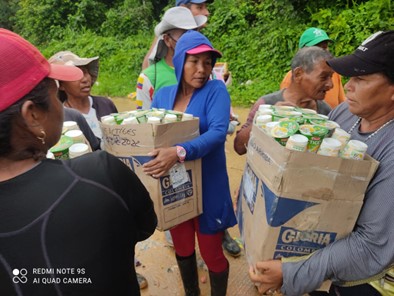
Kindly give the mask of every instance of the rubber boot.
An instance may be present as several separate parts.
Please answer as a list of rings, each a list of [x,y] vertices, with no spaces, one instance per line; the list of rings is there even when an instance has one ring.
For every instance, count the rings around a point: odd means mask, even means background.
[[[185,292],[185,296],[200,296],[199,282],[197,266],[196,255],[194,252],[191,256],[187,257],[181,257],[176,254],[176,257],[179,268]]]
[[[224,232],[223,238],[222,241],[222,246],[226,253],[232,256],[232,257],[236,257],[240,256],[241,252],[241,250],[238,244],[230,235],[227,229]]]
[[[211,296],[226,296],[227,288],[229,273],[229,266],[225,271],[218,273],[213,272],[209,271],[210,282],[211,288]]]

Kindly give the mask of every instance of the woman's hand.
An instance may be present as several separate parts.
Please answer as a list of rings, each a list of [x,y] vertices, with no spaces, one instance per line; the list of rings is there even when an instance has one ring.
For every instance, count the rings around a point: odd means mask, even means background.
[[[258,288],[259,293],[263,293],[263,295],[281,295],[279,291],[283,283],[282,264],[280,260],[271,260],[265,261],[257,262],[255,268],[252,265],[249,270],[249,275],[251,279],[256,285]]]
[[[170,147],[166,148],[159,148],[154,150],[147,155],[155,157],[155,158],[148,162],[143,165],[143,170],[147,175],[151,175],[152,177],[157,178],[162,176],[167,173],[170,168],[178,161],[177,150],[176,152],[176,147]]]

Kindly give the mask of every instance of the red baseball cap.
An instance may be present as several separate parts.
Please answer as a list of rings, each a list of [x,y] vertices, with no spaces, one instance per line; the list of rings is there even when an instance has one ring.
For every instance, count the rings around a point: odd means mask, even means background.
[[[194,48],[187,51],[186,53],[191,54],[197,54],[205,52],[209,52],[213,53],[217,58],[223,57],[222,56],[221,52],[217,50],[206,44],[202,44]]]
[[[58,65],[50,64],[40,52],[37,48],[17,34],[5,29],[0,29],[0,112],[6,109],[27,94],[46,77],[64,81],[75,81],[79,80],[83,77],[83,73],[79,68],[72,66]]]

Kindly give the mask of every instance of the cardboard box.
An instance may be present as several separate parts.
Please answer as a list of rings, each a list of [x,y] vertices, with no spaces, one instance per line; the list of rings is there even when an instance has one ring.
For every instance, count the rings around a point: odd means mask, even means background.
[[[240,198],[238,202],[238,220],[241,233],[244,242],[247,259],[250,264],[254,264],[258,261],[284,257],[307,255],[318,249],[326,246],[330,243],[345,236],[352,231],[362,206],[365,191],[378,166],[378,162],[368,156],[363,160],[352,160],[318,155],[313,153],[293,151],[285,148],[257,127],[253,126],[248,146],[246,167],[244,172],[240,190]]]
[[[178,186],[173,185],[169,175],[164,176],[156,179],[146,175],[142,169],[142,165],[153,158],[147,154],[156,148],[165,147],[169,147],[179,143],[187,141],[199,136],[199,119],[192,119],[194,120],[155,125],[146,123],[142,124],[112,125],[101,124],[103,135],[104,146],[106,151],[116,156],[126,164],[129,168],[135,172],[149,192],[154,204],[155,211],[158,218],[157,230],[166,230],[178,224],[202,214],[201,178],[201,160],[188,161],[184,163],[189,181]]]

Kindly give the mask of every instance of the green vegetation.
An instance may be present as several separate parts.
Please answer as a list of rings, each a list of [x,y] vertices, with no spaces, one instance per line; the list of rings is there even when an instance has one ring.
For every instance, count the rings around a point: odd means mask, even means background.
[[[227,61],[234,81],[229,89],[234,105],[250,106],[259,96],[277,90],[280,82],[290,66],[291,58],[297,50],[298,40],[301,34],[307,27],[316,26],[326,30],[335,43],[331,45],[331,50],[336,57],[352,52],[358,44],[372,33],[381,30],[394,29],[394,9],[390,0],[351,1],[331,0],[318,0],[313,2],[305,0],[279,0],[275,1],[253,0],[217,0],[209,5],[210,12],[209,25],[203,31],[217,48],[223,52],[224,56],[221,61]],[[70,50],[81,56],[100,56],[100,75],[94,93],[112,96],[126,96],[135,90],[136,80],[141,69],[142,60],[150,46],[153,36],[153,29],[159,20],[164,9],[173,5],[175,1],[143,0],[83,0],[79,1],[65,0],[0,0],[0,25],[19,33],[41,49],[44,54],[48,58],[57,51]]]

